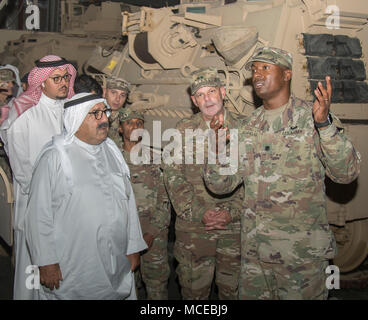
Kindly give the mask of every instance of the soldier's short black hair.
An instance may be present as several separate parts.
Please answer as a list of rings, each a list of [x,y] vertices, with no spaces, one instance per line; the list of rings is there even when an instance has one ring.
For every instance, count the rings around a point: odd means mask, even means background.
[[[88,75],[84,74],[81,74],[76,77],[74,85],[74,91],[76,94],[79,93],[89,93],[93,91],[97,95],[101,97],[102,97],[103,92],[102,88],[98,82],[92,77]]]

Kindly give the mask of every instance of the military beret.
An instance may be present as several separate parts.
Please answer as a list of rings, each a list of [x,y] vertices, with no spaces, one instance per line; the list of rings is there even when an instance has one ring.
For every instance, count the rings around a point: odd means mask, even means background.
[[[191,95],[194,95],[197,90],[201,88],[206,86],[211,87],[219,87],[223,86],[222,82],[219,77],[217,69],[213,67],[209,67],[211,68],[202,69],[195,71],[191,74],[192,78],[191,79],[191,83],[190,87],[191,91]]]
[[[251,67],[253,62],[259,61],[260,62],[264,62],[284,67],[288,69],[292,69],[293,59],[292,54],[282,49],[271,47],[263,47],[258,49],[257,49],[246,65],[246,69],[250,70]]]

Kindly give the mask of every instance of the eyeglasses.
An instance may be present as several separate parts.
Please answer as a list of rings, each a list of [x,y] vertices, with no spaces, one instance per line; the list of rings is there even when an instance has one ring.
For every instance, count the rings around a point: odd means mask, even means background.
[[[111,110],[111,109],[106,108],[108,109],[100,110],[96,110],[88,113],[88,114],[92,114],[94,115],[96,120],[100,120],[102,117],[104,112],[108,119],[110,116],[112,111]]]
[[[72,76],[71,74],[66,74],[63,76],[59,76],[51,77],[50,76],[51,80],[52,78],[55,84],[59,84],[62,80],[63,79],[66,81],[64,82],[69,82]]]

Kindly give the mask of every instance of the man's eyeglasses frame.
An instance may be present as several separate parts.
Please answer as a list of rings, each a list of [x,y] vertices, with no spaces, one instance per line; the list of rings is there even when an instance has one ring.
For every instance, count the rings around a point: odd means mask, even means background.
[[[62,76],[60,76],[48,77],[50,78],[55,82],[53,83],[57,84],[61,83],[62,79],[64,79],[64,81],[68,83],[70,80],[72,76],[71,74],[66,74]]]
[[[88,112],[88,114],[92,114],[94,115],[96,120],[100,120],[102,119],[102,115],[104,112],[107,118],[109,118],[110,117],[112,112],[111,109],[107,108],[103,110],[95,110],[91,112]]]

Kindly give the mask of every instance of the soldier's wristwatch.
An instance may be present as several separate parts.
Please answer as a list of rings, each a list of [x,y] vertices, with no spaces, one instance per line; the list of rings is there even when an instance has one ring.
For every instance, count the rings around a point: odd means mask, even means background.
[[[332,125],[332,121],[333,121],[330,113],[329,113],[326,121],[321,123],[317,122],[314,122],[315,127],[318,129],[318,128],[322,128],[330,125],[331,123]]]

